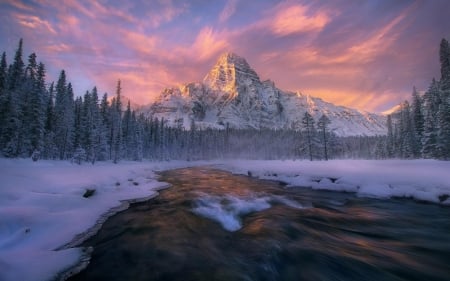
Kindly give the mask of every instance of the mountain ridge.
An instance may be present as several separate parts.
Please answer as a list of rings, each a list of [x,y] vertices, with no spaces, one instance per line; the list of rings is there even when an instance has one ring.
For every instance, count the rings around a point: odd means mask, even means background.
[[[330,129],[340,136],[364,135],[369,136],[386,134],[386,117],[373,113],[336,105],[300,92],[291,92],[278,89],[272,80],[262,80],[245,59],[231,52],[221,54],[214,65],[201,82],[194,82],[164,89],[157,100],[142,110],[148,117],[160,119],[164,118],[169,126],[182,126],[188,130],[193,119],[200,128],[215,128],[222,129],[228,126],[241,129],[250,128],[294,129],[300,130],[302,117],[306,111],[310,113],[316,121],[323,113],[331,120]]]

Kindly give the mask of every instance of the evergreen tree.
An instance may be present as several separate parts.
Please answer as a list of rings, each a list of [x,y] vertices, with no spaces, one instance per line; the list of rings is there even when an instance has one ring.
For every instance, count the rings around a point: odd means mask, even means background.
[[[439,57],[440,55],[441,73],[441,88],[444,92],[450,90],[450,48],[449,43],[444,37],[441,41],[440,46],[440,50]]]
[[[134,149],[131,144],[134,137],[134,128],[132,128],[132,119],[131,121],[132,114],[131,110],[130,101],[128,101],[126,110],[125,111],[123,115],[122,124],[122,129],[123,151],[123,157],[128,158],[133,154],[132,150]]]
[[[414,140],[413,149],[413,154],[415,158],[420,157],[421,151],[421,141],[423,137],[424,129],[424,119],[423,110],[422,99],[417,91],[415,87],[413,87],[412,100],[412,111],[413,133],[413,142]]]
[[[305,112],[303,119],[302,117],[302,122],[303,128],[307,142],[307,148],[310,161],[314,160],[313,159],[313,144],[315,132],[314,121],[313,117],[307,112]]]
[[[45,121],[46,115],[45,104],[45,100],[47,96],[45,82],[45,67],[43,63],[39,63],[37,67],[36,77],[34,81],[33,80],[33,85],[30,98],[29,97],[30,105],[29,103],[28,122],[30,143],[31,147],[27,153],[30,156],[33,151],[42,152],[44,145]]]
[[[92,91],[89,105],[90,109],[90,137],[89,141],[90,145],[90,151],[88,151],[88,159],[92,164],[99,159],[104,159],[106,155],[106,137],[105,130],[103,127],[103,122],[102,117],[100,112],[98,94],[97,89],[95,86]]]
[[[116,95],[111,105],[112,110],[111,115],[112,119],[111,130],[111,136],[110,136],[112,151],[112,158],[114,163],[118,163],[120,157],[122,146],[122,115],[121,92],[121,82],[122,81],[118,80],[116,91]]]
[[[324,156],[325,160],[328,160],[328,136],[329,134],[328,130],[328,126],[331,122],[328,117],[324,114],[319,118],[317,126],[320,131],[324,152]]]
[[[23,82],[23,79],[25,74],[24,69],[25,65],[22,58],[23,54],[23,41],[24,40],[20,39],[18,48],[16,51],[13,64],[9,67],[8,72],[8,86],[9,90],[15,90],[20,88]]]
[[[24,63],[22,57],[23,40],[21,38],[15,54],[13,64],[9,66],[7,77],[7,90],[4,97],[4,116],[5,120],[2,130],[2,138],[0,142],[4,155],[8,157],[17,157],[20,152],[20,147],[21,137],[20,135],[22,126],[21,98],[22,88],[24,84],[25,73],[24,68]]]
[[[44,130],[45,134],[44,139],[44,148],[43,157],[46,159],[54,159],[58,157],[58,150],[55,143],[55,133],[54,129],[55,125],[54,100],[54,83],[52,82],[49,87],[48,92],[48,96],[46,106],[45,126]]]
[[[87,144],[86,143],[85,139],[84,139],[86,131],[84,125],[85,125],[83,121],[84,121],[85,113],[83,110],[83,100],[81,97],[77,97],[74,102],[74,122],[72,126],[73,126],[73,140],[72,144],[74,148],[78,149],[83,147]]]
[[[392,119],[392,115],[390,113],[387,117],[387,134],[386,147],[387,157],[390,158],[394,157],[394,135]]]
[[[448,97],[441,98],[441,103],[439,107],[438,116],[438,122],[437,145],[437,154],[438,158],[449,160],[450,158],[450,102]]]
[[[109,137],[111,133],[111,122],[108,121],[112,120],[110,115],[111,111],[110,110],[107,94],[105,93],[102,97],[100,104],[100,110],[99,114],[100,114],[99,137],[99,150],[98,160],[102,160],[111,159],[111,151],[110,147],[111,143],[109,142],[110,138]]]
[[[4,52],[3,51],[0,63],[0,98],[3,93],[3,89],[4,91],[7,87],[7,68],[6,53]]]
[[[73,90],[71,84],[66,82],[66,78],[65,71],[62,69],[56,87],[55,110],[55,143],[59,153],[59,157],[61,160],[70,158],[71,154],[73,150],[75,117],[75,103],[73,97]]]
[[[414,140],[412,124],[410,106],[408,101],[404,101],[402,104],[400,114],[400,128],[401,144],[400,142],[401,148],[400,152],[402,158],[409,158],[413,157]]]
[[[437,148],[438,143],[438,138],[437,134],[438,126],[437,122],[438,118],[437,114],[439,109],[440,99],[439,84],[433,79],[432,83],[427,91],[424,96],[424,130],[422,140],[422,156],[426,158],[436,158],[438,153]]]
[[[7,111],[6,105],[7,101],[6,97],[7,93],[6,94],[7,86],[7,70],[6,53],[4,52],[3,51],[2,56],[0,63],[0,147],[2,147],[2,142],[3,128],[6,122],[6,109]]]

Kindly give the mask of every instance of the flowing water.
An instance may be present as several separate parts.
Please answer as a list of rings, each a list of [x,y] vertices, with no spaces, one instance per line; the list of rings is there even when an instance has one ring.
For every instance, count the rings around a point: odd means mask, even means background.
[[[92,260],[88,268],[70,280],[267,280],[450,280],[450,208],[432,204],[417,203],[411,200],[382,200],[359,198],[350,193],[318,191],[304,188],[288,188],[277,182],[265,181],[243,176],[238,176],[208,167],[169,170],[161,174],[160,180],[171,183],[172,187],[161,192],[160,196],[147,202],[134,205],[129,209],[109,219],[96,236],[85,242],[84,246],[94,246]]]

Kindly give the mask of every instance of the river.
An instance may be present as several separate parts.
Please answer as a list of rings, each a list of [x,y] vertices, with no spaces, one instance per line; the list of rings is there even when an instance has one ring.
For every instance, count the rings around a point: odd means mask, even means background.
[[[68,280],[134,280],[355,280],[450,280],[450,208],[432,204],[421,203],[406,199],[381,200],[356,197],[353,193],[318,191],[306,188],[286,187],[278,182],[260,180],[245,176],[238,176],[210,167],[198,167],[167,171],[160,173],[160,180],[169,183],[173,186],[160,192],[159,196],[147,202],[132,205],[129,209],[114,216],[107,220],[97,235],[86,241],[83,246],[94,246],[91,263],[84,271]]]

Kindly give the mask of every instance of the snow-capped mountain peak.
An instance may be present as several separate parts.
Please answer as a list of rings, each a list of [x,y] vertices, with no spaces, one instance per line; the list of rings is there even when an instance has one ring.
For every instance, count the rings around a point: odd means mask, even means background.
[[[226,91],[232,91],[240,84],[249,84],[253,82],[257,82],[260,83],[260,80],[257,74],[250,66],[245,59],[233,53],[228,52],[221,55],[214,66],[206,76],[203,80],[203,83],[213,90]]]
[[[386,117],[341,106],[337,106],[306,94],[283,91],[277,88],[271,80],[261,81],[257,73],[251,67],[245,59],[233,53],[223,53],[201,83],[191,83],[164,90],[156,101],[146,109],[146,113],[153,118],[164,119],[171,126],[183,126],[188,130],[193,119],[200,128],[212,127],[217,128],[224,128],[228,125],[235,128],[246,128],[301,129],[302,119],[306,111],[317,121],[323,113],[331,120],[330,129],[340,136],[361,135],[379,135],[386,134]]]

